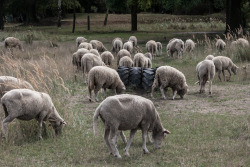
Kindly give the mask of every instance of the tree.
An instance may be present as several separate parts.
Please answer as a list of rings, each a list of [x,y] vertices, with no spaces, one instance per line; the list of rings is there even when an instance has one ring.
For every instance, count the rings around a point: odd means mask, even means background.
[[[4,17],[4,0],[0,0],[0,30],[4,30],[4,19],[3,21]]]
[[[62,14],[61,4],[62,0],[58,0],[58,22],[57,27],[60,28],[61,26],[61,12]]]

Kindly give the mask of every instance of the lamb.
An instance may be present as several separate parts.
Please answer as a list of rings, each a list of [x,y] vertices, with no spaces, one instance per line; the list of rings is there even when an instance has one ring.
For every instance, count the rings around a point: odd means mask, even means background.
[[[97,49],[91,49],[90,48],[89,53],[92,53],[100,57],[101,57],[101,56],[98,51]]]
[[[9,48],[11,49],[17,47],[22,51],[24,51],[24,49],[23,48],[20,40],[14,37],[8,37],[4,40],[4,44],[6,49]]]
[[[42,138],[41,134],[42,130],[42,126],[46,124],[43,122],[48,120],[51,124],[55,131],[56,135],[60,134],[63,127],[66,123],[61,117],[54,106],[54,105],[49,95],[45,93],[35,91],[27,89],[13,89],[5,94],[1,99],[1,102],[5,112],[5,117],[3,121],[2,122],[3,133],[7,142],[8,134],[8,124],[16,118],[21,120],[25,120],[27,121],[32,119],[36,119],[37,120],[39,125],[38,128],[38,136],[41,140]]]
[[[128,50],[130,54],[132,54],[134,43],[133,45],[133,41],[129,41],[125,43],[124,42],[123,49],[124,49]]]
[[[92,44],[85,42],[84,42],[80,44],[78,48],[81,49],[79,48],[84,48],[88,50],[89,50],[93,49]]]
[[[173,55],[176,51],[177,53],[178,58],[180,58],[182,53],[183,53],[184,47],[184,42],[180,39],[174,38],[170,40],[166,48],[167,52],[167,55],[173,57]]]
[[[129,67],[133,67],[133,59],[132,61],[131,57],[125,56],[121,58],[119,62],[119,66],[123,66],[131,68]]]
[[[228,81],[230,80],[231,76],[231,71],[236,75],[238,67],[234,64],[230,58],[223,56],[218,56],[212,59],[214,63],[216,71],[217,73],[218,71],[218,77],[222,83],[222,81],[220,75],[221,71],[222,72],[224,79],[224,81],[226,81],[225,74],[224,75],[224,70],[227,70],[228,71],[230,76],[229,77]]]
[[[130,130],[130,138],[126,146],[125,151],[125,155],[129,157],[129,149],[132,142],[137,129],[141,129],[142,132],[143,148],[144,153],[146,154],[150,153],[146,146],[147,131],[152,131],[152,137],[154,141],[154,146],[156,150],[161,147],[163,139],[165,138],[165,134],[170,134],[170,131],[166,130],[162,125],[159,115],[152,101],[143,97],[135,95],[125,94],[121,94],[123,95],[118,95],[109,97],[104,100],[97,108],[94,114],[93,119],[93,128],[95,136],[97,136],[98,117],[101,117],[103,122],[105,125],[105,130],[104,139],[107,145],[110,152],[117,158],[121,158],[115,142],[118,136],[118,131]]]
[[[105,65],[101,58],[98,56],[91,53],[87,53],[85,54],[84,54],[81,60],[81,66],[83,73],[83,81],[84,79],[86,84],[87,82],[87,77],[86,77],[91,69],[92,68],[95,66],[105,66]]]
[[[125,90],[126,90],[125,86],[121,80],[116,70],[112,69],[108,67],[102,66],[98,66],[92,68],[89,73],[88,80],[89,99],[91,102],[92,98],[92,90],[94,90],[95,96],[95,100],[98,101],[99,101],[97,97],[98,96],[98,92],[102,87],[104,90],[104,97],[106,97],[106,88],[111,89],[115,91],[115,93],[121,93]]]
[[[33,86],[28,82],[21,79],[16,78],[11,76],[0,76],[0,97],[1,97],[7,92],[13,89],[25,88],[26,89],[34,90]]]
[[[209,55],[204,59],[207,60],[211,60],[215,57],[213,55]]]
[[[112,42],[112,49],[111,49],[113,53],[114,51],[116,56],[117,54],[123,47],[123,43],[121,38],[115,38]]]
[[[88,42],[86,41],[88,40],[83,37],[77,37],[76,41],[76,45],[78,48],[80,44],[84,42]]]
[[[73,62],[74,61],[74,62],[77,66],[78,71],[80,68],[81,70],[81,58],[82,58],[84,54],[89,53],[89,50],[88,50],[84,48],[80,48],[82,49],[78,49],[77,53],[76,51],[76,56],[72,58],[76,60],[73,60],[72,59],[72,64]]]
[[[157,46],[157,53],[160,57],[162,54],[162,44],[160,42],[156,42]]]
[[[178,70],[170,66],[162,66],[157,69],[152,87],[151,97],[153,98],[154,89],[159,86],[162,96],[163,99],[166,99],[164,92],[164,88],[172,87],[173,95],[172,99],[174,100],[176,93],[182,98],[184,97],[184,96],[187,92],[188,87],[184,74]]]
[[[92,40],[91,39],[90,44],[92,44],[93,49],[96,49],[100,52],[108,51],[107,50],[104,46],[102,42],[97,40]]]
[[[153,57],[153,60],[155,58],[157,51],[157,43],[153,40],[151,40],[146,43],[146,47],[147,51],[151,53]]]
[[[104,65],[110,66],[114,65],[113,64],[114,57],[111,52],[107,51],[106,51],[102,53],[101,56],[102,61],[106,64]]]
[[[185,51],[188,52],[193,52],[194,48],[195,48],[195,44],[191,39],[187,39],[185,42]]]
[[[137,38],[134,36],[130,36],[129,41],[132,41],[133,45],[133,47],[136,47],[137,45]]]
[[[212,82],[215,75],[215,66],[212,60],[204,60],[200,62],[199,62],[196,67],[196,71],[197,75],[199,81],[198,82],[200,86],[200,93],[204,93],[205,91],[205,85],[208,80],[209,82],[209,93],[211,96],[212,92]]]
[[[152,54],[149,52],[148,52],[143,55],[146,57],[148,57],[152,62]]]
[[[142,53],[137,53],[134,57],[134,67],[141,67],[142,69],[147,68],[151,68],[152,66],[151,60],[143,55]]]
[[[118,65],[121,58],[125,56],[127,56],[131,58],[131,54],[129,53],[130,52],[125,49],[122,49],[118,52],[117,57],[117,65]]]
[[[216,49],[220,52],[224,50],[226,46],[226,43],[221,39],[217,39],[216,44]]]

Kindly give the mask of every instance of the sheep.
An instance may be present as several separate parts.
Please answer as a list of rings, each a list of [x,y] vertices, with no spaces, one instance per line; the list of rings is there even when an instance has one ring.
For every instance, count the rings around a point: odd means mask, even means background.
[[[119,66],[123,66],[131,68],[129,67],[133,67],[133,59],[132,61],[131,57],[125,56],[121,58],[119,62]]]
[[[166,130],[162,125],[159,115],[152,101],[143,97],[135,95],[127,94],[123,94],[121,95],[111,96],[107,98],[99,105],[95,111],[93,118],[93,125],[94,135],[97,136],[98,117],[100,117],[105,125],[105,130],[104,139],[107,145],[110,152],[117,158],[121,158],[115,142],[119,131],[130,130],[130,138],[125,148],[125,155],[129,157],[129,149],[132,142],[137,129],[141,129],[142,133],[143,146],[142,147],[145,154],[150,153],[146,146],[146,140],[148,131],[152,131],[152,137],[154,141],[154,146],[156,150],[161,147],[163,139],[165,138],[165,134],[170,134],[170,131]]]
[[[164,92],[164,88],[172,87],[173,95],[172,99],[174,100],[176,93],[182,98],[184,97],[184,96],[187,92],[188,86],[186,82],[186,79],[183,73],[176,69],[170,66],[162,66],[157,69],[152,87],[151,96],[153,98],[154,89],[159,86],[162,96],[163,99],[166,99]]]
[[[13,89],[25,88],[26,89],[34,90],[33,86],[28,82],[21,79],[16,78],[11,76],[0,76],[0,97],[1,97],[7,92]]]
[[[23,47],[22,46],[21,42],[18,38],[12,37],[8,37],[4,40],[4,44],[6,49],[9,48],[11,49],[17,47],[22,51],[24,51]]]
[[[209,55],[204,59],[207,60],[211,60],[215,57],[213,55]]]
[[[92,44],[85,42],[84,42],[80,44],[78,48],[81,49],[79,48],[84,48],[88,50],[89,50],[93,49]]]
[[[86,41],[88,40],[83,37],[77,37],[76,40],[76,45],[78,48],[80,44],[84,42],[88,42]]]
[[[77,56],[77,52],[74,52],[72,56],[72,60],[73,68],[75,65],[78,69]]]
[[[107,50],[104,46],[102,42],[97,40],[92,40],[91,39],[90,44],[92,44],[93,49],[96,49],[100,52],[108,51]]]
[[[144,69],[144,68],[148,68],[148,60],[150,60],[150,59],[146,57],[141,53],[137,53],[134,57],[134,67],[140,67]]]
[[[35,91],[27,89],[13,89],[5,94],[1,99],[1,102],[5,112],[5,117],[3,121],[2,122],[3,133],[5,137],[6,141],[9,141],[7,140],[8,134],[8,124],[16,118],[21,120],[25,120],[27,121],[32,119],[36,119],[37,120],[39,125],[38,128],[38,136],[41,140],[42,138],[41,133],[43,124],[44,125],[44,121],[49,121],[53,127],[56,135],[60,134],[63,127],[66,123],[61,117],[54,106],[54,105],[49,95],[45,93]]]
[[[180,39],[174,38],[170,40],[166,48],[167,52],[167,55],[173,57],[173,55],[176,51],[177,53],[178,58],[180,58],[182,53],[183,53],[184,49],[184,42]]]
[[[146,47],[147,51],[151,53],[153,58],[154,59],[157,53],[157,43],[153,40],[151,40],[146,43]]]
[[[211,96],[212,92],[212,82],[215,75],[215,66],[212,60],[204,60],[200,62],[199,62],[196,67],[196,71],[198,79],[198,82],[200,86],[200,93],[204,93],[205,91],[205,85],[208,80],[209,82],[209,93]]]
[[[194,48],[195,48],[195,44],[191,39],[187,39],[185,42],[185,51],[188,52],[193,52]]]
[[[119,62],[122,57],[127,56],[131,58],[131,54],[125,49],[122,49],[118,52],[117,57],[117,65],[119,65]]]
[[[76,60],[71,60],[73,61],[71,62],[75,61],[73,62],[76,63],[78,71],[79,70],[81,69],[81,58],[82,58],[84,54],[91,52],[90,51],[84,48],[80,48],[82,49],[78,49],[76,53],[76,56],[72,58]]]
[[[128,42],[124,43],[123,48],[124,49],[128,50],[130,54],[132,54],[134,43],[133,45],[133,41],[126,41]]]
[[[161,42],[156,42],[157,46],[157,55],[161,56],[162,54],[162,46]]]
[[[98,56],[94,54],[90,53],[86,53],[86,55],[85,53],[81,59],[81,66],[83,73],[83,80],[85,80],[85,85],[87,82],[87,77],[86,77],[91,69],[92,68],[95,66],[105,66],[105,65],[101,58]]]
[[[218,77],[222,83],[222,81],[220,75],[221,71],[222,72],[224,79],[224,81],[226,81],[225,74],[224,75],[224,70],[227,70],[228,71],[230,76],[229,77],[228,81],[230,80],[231,76],[231,70],[236,76],[238,67],[234,64],[230,58],[223,56],[218,56],[212,59],[212,62],[213,60],[215,67],[217,73],[218,71]]]
[[[146,57],[148,57],[152,62],[152,54],[149,52],[148,52],[143,55]]]
[[[130,36],[129,39],[129,41],[132,41],[133,45],[133,47],[136,47],[137,45],[137,38],[134,36]]]
[[[106,51],[102,53],[101,56],[102,61],[108,66],[112,66],[113,64],[114,57],[111,52],[107,51]]]
[[[236,47],[241,47],[246,48],[244,47],[249,47],[249,43],[246,39],[240,38],[235,41],[231,42],[231,46],[230,44],[231,48],[230,46],[231,49],[236,49]]]
[[[123,43],[121,38],[115,38],[112,42],[112,47],[111,51],[116,53],[114,54],[117,55],[117,54],[123,47]]]
[[[224,50],[226,46],[226,43],[221,39],[216,39],[216,49],[220,52]]]
[[[98,51],[97,49],[91,49],[90,48],[89,53],[92,53],[100,57],[101,57],[101,56]]]
[[[150,58],[146,57],[146,67],[144,68],[152,68],[152,62]]]
[[[98,97],[98,92],[102,87],[104,90],[104,96],[106,99],[106,88],[111,89],[115,91],[115,93],[122,93],[126,88],[122,81],[121,80],[116,70],[112,69],[108,67],[102,66],[96,66],[98,67],[93,67],[90,71],[88,77],[88,83],[89,99],[91,102],[92,98],[92,90],[94,90],[95,96],[95,100],[98,101],[99,101],[97,95]]]

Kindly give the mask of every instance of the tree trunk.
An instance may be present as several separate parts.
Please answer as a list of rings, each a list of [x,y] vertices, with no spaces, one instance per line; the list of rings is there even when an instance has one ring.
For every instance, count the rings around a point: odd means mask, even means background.
[[[60,28],[61,26],[61,12],[62,14],[61,5],[61,1],[63,0],[58,0],[58,22],[57,27]]]
[[[107,22],[108,15],[109,11],[109,9],[107,9],[104,22],[104,26],[106,26]]]
[[[73,24],[72,33],[76,32],[75,31],[75,22],[76,18],[75,7],[75,0],[74,2],[73,15]]]
[[[134,31],[137,31],[137,14],[138,0],[132,0],[131,13],[131,19],[132,29],[130,30]]]
[[[242,26],[242,18],[241,5],[241,1],[243,0],[226,0],[226,33],[231,32],[236,33]]]
[[[4,30],[4,19],[3,21],[4,15],[4,6],[3,8],[4,4],[3,6],[4,2],[4,0],[0,0],[0,30]]]

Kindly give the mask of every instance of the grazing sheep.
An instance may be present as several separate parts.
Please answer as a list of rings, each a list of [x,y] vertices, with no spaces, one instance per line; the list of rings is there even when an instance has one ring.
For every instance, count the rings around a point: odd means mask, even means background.
[[[153,85],[152,84],[152,88],[151,97],[154,98],[153,96],[154,90],[155,88],[160,87],[160,89],[162,96],[163,99],[166,99],[164,92],[164,88],[168,88],[168,87],[172,88],[173,94],[173,99],[172,97],[173,101],[177,93],[182,99],[187,92],[188,86],[186,82],[186,79],[183,73],[176,69],[170,66],[160,66],[156,71],[156,72]]]
[[[88,42],[86,41],[88,40],[83,37],[77,37],[76,41],[76,45],[78,48],[80,44],[84,42]]]
[[[101,57],[97,49],[90,49],[89,53],[92,53],[100,57]]]
[[[207,60],[211,60],[215,57],[213,55],[209,55],[204,59]]]
[[[174,38],[170,40],[166,48],[167,52],[167,55],[173,57],[173,55],[176,51],[177,53],[178,58],[180,58],[182,53],[183,53],[184,49],[184,42],[180,39],[179,39]]]
[[[90,53],[85,53],[87,54],[84,54],[81,60],[81,66],[83,73],[83,81],[84,79],[86,84],[87,82],[87,77],[86,77],[91,69],[92,68],[95,66],[105,66],[105,65],[101,58],[98,56],[94,54]]]
[[[86,48],[82,48],[77,50],[75,58],[74,57],[72,58],[76,60],[71,60],[75,62],[76,62],[77,66],[77,69],[80,70],[81,68],[81,58],[82,58],[84,54],[89,53],[89,50],[85,49]]]
[[[226,45],[226,43],[221,39],[217,39],[216,44],[216,49],[221,52],[222,51],[225,49]]]
[[[218,77],[222,83],[222,81],[220,76],[221,72],[222,72],[224,79],[224,81],[226,81],[225,74],[224,75],[224,70],[227,70],[228,71],[230,76],[229,77],[228,81],[230,80],[231,76],[231,71],[236,75],[238,67],[234,64],[230,58],[223,56],[218,56],[212,59],[214,63],[216,71],[217,73],[218,71]]]
[[[152,62],[152,54],[149,52],[148,52],[143,55],[146,57],[148,57]]]
[[[104,46],[102,42],[97,40],[92,40],[91,39],[90,44],[92,44],[93,49],[96,49],[100,52],[108,51],[107,50]]]
[[[152,68],[152,62],[150,58],[146,57],[146,67],[144,68]]]
[[[11,76],[0,76],[0,97],[1,97],[7,92],[13,89],[18,89],[23,88],[27,89],[34,90],[33,86],[28,82],[21,79],[16,78]]]
[[[43,122],[48,120],[52,125],[54,129],[56,134],[60,134],[63,126],[63,124],[67,123],[62,119],[54,106],[52,101],[49,95],[45,93],[35,91],[27,89],[13,89],[5,94],[1,99],[1,102],[5,112],[5,117],[2,123],[3,133],[7,141],[8,133],[8,124],[16,118],[21,120],[25,120],[27,121],[32,119],[36,119],[37,120],[39,124],[38,129],[38,136],[41,140],[42,138],[41,133],[43,124],[45,125]]]
[[[231,49],[236,49],[237,47],[241,47],[246,48],[244,47],[249,47],[249,43],[246,39],[242,38],[241,38],[237,39],[237,40],[232,42],[230,46],[231,46]]]
[[[101,56],[102,61],[108,66],[112,66],[113,64],[114,57],[111,52],[107,51],[106,51],[102,53]]]
[[[98,96],[98,92],[102,87],[104,90],[104,96],[106,99],[106,88],[111,89],[115,91],[115,93],[122,93],[122,91],[126,90],[125,86],[121,80],[116,70],[112,69],[108,67],[102,66],[98,66],[92,68],[89,73],[88,80],[89,99],[91,102],[92,98],[92,90],[94,90],[95,96],[95,100],[98,101],[99,101],[97,97]]]
[[[92,44],[85,42],[84,42],[80,44],[78,48],[81,49],[79,48],[84,48],[88,50],[89,50],[93,49]]]
[[[118,136],[118,132],[121,131],[130,130],[130,138],[126,146],[125,151],[125,155],[129,156],[129,149],[132,142],[135,134],[138,129],[141,129],[142,133],[143,146],[143,152],[146,154],[150,153],[146,146],[146,140],[148,131],[152,131],[152,137],[154,141],[154,145],[155,149],[160,148],[163,140],[166,134],[170,134],[170,132],[163,127],[158,113],[152,101],[143,97],[135,95],[125,94],[121,94],[123,95],[118,95],[109,97],[104,100],[97,108],[93,117],[93,128],[95,136],[97,136],[98,117],[100,117],[105,125],[105,130],[104,139],[108,147],[110,152],[117,158],[121,158],[115,142]]]
[[[200,86],[200,93],[204,93],[205,91],[205,85],[208,80],[209,82],[209,94],[212,94],[212,82],[215,75],[215,66],[212,60],[203,60],[203,61],[197,64],[196,69],[197,76],[199,81],[198,82]]]
[[[134,36],[130,36],[129,41],[132,41],[133,45],[133,47],[136,47],[137,45],[137,38]]]
[[[76,66],[78,70],[77,56],[77,52],[76,52],[74,53],[73,53],[72,57],[72,61],[73,67]]]
[[[116,53],[114,54],[117,55],[117,54],[123,47],[123,43],[121,38],[115,38],[112,42],[112,47],[111,51]]]
[[[132,54],[134,43],[133,45],[133,41],[129,41],[125,43],[124,42],[123,49],[127,49],[125,50],[129,51],[130,54]]]
[[[133,59],[132,61],[131,57],[125,56],[121,58],[119,62],[119,66],[123,66],[131,68],[129,67],[133,67]]]
[[[194,48],[195,48],[195,44],[191,39],[187,39],[185,42],[185,51],[188,52],[193,52]]]
[[[137,53],[134,57],[134,67],[141,67],[142,69],[147,68],[148,68],[148,66],[151,61],[150,59],[146,57],[141,53]],[[150,60],[150,62],[147,61]],[[151,64],[152,66],[152,63]]]
[[[146,47],[147,51],[151,53],[153,58],[154,59],[157,53],[157,43],[153,40],[151,40],[146,43]]]
[[[24,49],[23,48],[20,40],[14,37],[7,37],[4,41],[5,48],[10,48],[11,49],[17,47],[22,51],[24,51]]]
[[[131,58],[131,54],[129,53],[130,52],[125,49],[122,49],[118,52],[117,57],[117,65],[119,65],[119,62],[122,57],[127,56]]]
[[[157,55],[161,56],[162,54],[162,44],[160,42],[156,42],[157,46]]]

